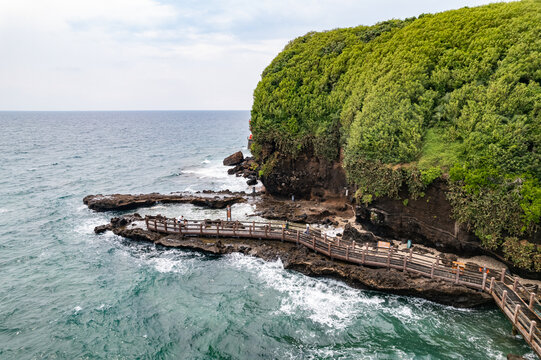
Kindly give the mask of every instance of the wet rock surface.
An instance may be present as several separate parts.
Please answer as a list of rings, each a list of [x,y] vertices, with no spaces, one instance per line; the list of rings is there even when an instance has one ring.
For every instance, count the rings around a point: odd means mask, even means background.
[[[162,194],[156,193],[131,195],[133,194],[89,195],[82,200],[90,209],[100,212],[107,211],[114,211],[131,210],[146,207],[150,207],[158,203],[189,203],[197,206],[215,209],[223,209],[230,205],[247,201],[245,193],[235,193],[228,191],[215,192],[205,191],[204,192],[193,194],[182,194],[178,193],[172,194]]]
[[[240,239],[183,237],[174,235],[166,235],[144,230],[140,227],[144,220],[137,214],[112,219],[110,224],[104,225],[117,235],[137,241],[149,241],[161,246],[190,249],[213,254],[225,254],[237,252],[261,258],[268,261],[281,259],[285,268],[297,271],[310,276],[334,278],[341,280],[354,287],[382,291],[400,295],[420,297],[443,304],[466,308],[480,306],[492,303],[492,299],[488,294],[446,282],[433,280],[408,273],[380,268],[370,268],[333,260],[314,252],[303,246],[279,241]],[[94,231],[101,231],[105,227],[99,226]]]

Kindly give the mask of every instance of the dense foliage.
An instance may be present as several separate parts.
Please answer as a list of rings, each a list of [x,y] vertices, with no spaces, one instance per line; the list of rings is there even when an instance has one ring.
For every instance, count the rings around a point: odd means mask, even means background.
[[[531,239],[538,226],[541,213],[541,158],[538,152],[541,136],[541,0],[526,0],[457,10],[403,20],[391,20],[368,27],[364,26],[307,34],[290,42],[265,70],[255,92],[252,112],[253,150],[263,164],[275,160],[278,153],[294,156],[302,151],[313,151],[316,156],[338,161],[340,149],[344,149],[343,163],[350,182],[356,185],[358,198],[366,202],[381,196],[397,197],[401,188],[406,185],[412,198],[423,196],[423,190],[437,177],[449,178],[449,197],[456,220],[469,226],[489,249],[502,249],[507,257],[523,268],[541,271],[540,252],[537,247],[520,239]],[[271,160],[263,150],[266,146],[275,152]]]

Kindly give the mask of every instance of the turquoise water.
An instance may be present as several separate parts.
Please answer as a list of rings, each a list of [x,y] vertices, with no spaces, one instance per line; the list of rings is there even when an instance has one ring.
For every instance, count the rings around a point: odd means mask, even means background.
[[[132,243],[109,233],[94,235],[93,228],[119,213],[93,213],[81,203],[86,194],[164,192],[218,189],[247,190],[244,179],[227,176],[221,161],[225,156],[246,146],[249,112],[66,112],[0,113],[0,350],[0,359],[393,359],[503,359],[510,352],[536,358],[520,337],[512,337],[510,324],[497,309],[461,310],[418,299],[353,289],[338,281],[311,278],[283,269],[281,262],[267,262],[237,254],[221,257],[209,256],[188,251],[170,250],[143,243]],[[140,210],[141,214],[183,215],[190,218],[224,217],[223,211],[204,210],[187,205],[158,206]],[[249,204],[233,206],[235,216],[243,218],[253,210]]]

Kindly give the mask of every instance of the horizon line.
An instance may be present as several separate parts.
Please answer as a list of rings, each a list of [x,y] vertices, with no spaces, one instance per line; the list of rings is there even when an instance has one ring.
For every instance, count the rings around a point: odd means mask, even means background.
[[[251,109],[165,109],[143,110],[145,109],[139,110],[120,110],[115,110],[0,110],[0,112],[155,112],[178,111],[185,111],[189,112],[208,111],[251,111]]]

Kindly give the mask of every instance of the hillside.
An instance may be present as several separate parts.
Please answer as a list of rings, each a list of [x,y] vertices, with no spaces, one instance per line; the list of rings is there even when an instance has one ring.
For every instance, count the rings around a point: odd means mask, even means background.
[[[354,187],[357,202],[366,205],[378,199],[387,198],[401,200],[406,207],[409,200],[421,199],[435,180],[444,181],[452,218],[473,232],[480,240],[484,248],[500,252],[518,268],[541,272],[541,255],[538,230],[541,211],[541,158],[539,154],[541,135],[541,0],[527,0],[423,15],[403,20],[391,20],[374,25],[309,33],[290,42],[265,70],[255,91],[251,125],[254,137],[252,151],[261,165],[260,175],[265,183],[287,170],[287,165],[276,166],[280,161],[302,157],[343,166],[348,183]]]

